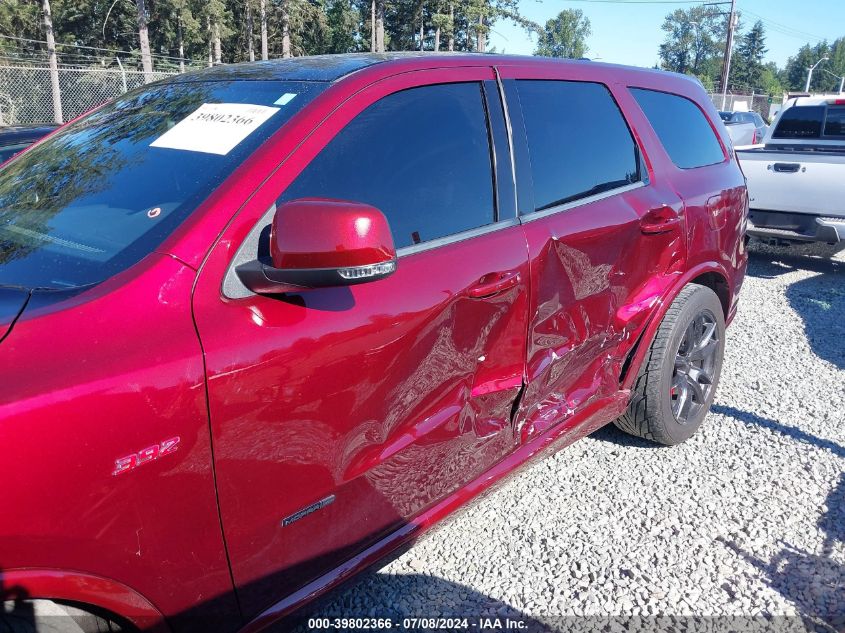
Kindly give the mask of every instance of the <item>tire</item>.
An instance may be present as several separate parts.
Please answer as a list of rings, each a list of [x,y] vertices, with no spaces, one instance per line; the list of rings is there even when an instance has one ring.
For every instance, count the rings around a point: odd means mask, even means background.
[[[725,342],[725,325],[722,305],[714,291],[704,286],[689,283],[673,302],[663,319],[636,378],[627,411],[613,423],[626,433],[665,445],[676,445],[690,438],[701,425],[714,399],[722,367]]]

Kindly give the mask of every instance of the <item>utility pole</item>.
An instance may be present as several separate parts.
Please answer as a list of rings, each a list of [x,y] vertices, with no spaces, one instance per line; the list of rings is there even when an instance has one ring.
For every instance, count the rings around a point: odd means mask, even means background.
[[[260,0],[260,21],[261,43],[261,56],[262,60],[268,60],[268,36],[267,21],[266,0]]]
[[[737,21],[736,14],[736,0],[731,0],[731,7],[729,15],[728,30],[723,65],[721,86],[722,98],[722,102],[721,109],[725,109],[726,96],[728,85],[731,62],[733,39]]]
[[[59,124],[63,123],[62,107],[60,86],[58,72],[57,60],[53,27],[50,4],[49,0],[42,0],[43,20],[48,49],[52,99],[54,114],[54,121]]]
[[[136,0],[138,27],[142,66],[144,75],[144,83],[148,83],[152,81],[152,63],[149,39],[148,22],[145,0]]]
[[[250,2],[247,1],[245,9],[246,13],[248,53],[250,62],[255,61],[255,55],[253,37],[253,29],[254,27],[252,13]]]

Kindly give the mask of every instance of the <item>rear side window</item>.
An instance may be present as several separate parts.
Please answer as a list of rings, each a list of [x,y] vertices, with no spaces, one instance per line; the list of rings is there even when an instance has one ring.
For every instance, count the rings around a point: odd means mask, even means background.
[[[824,135],[827,136],[841,137],[845,136],[845,108],[841,107],[828,107],[824,127]]]
[[[825,106],[793,106],[783,113],[773,134],[773,138],[788,139],[798,139],[819,138],[821,133],[825,110]]]
[[[357,116],[313,160],[282,195],[279,202],[305,197],[325,197],[367,203],[381,210],[388,219],[397,249],[491,224],[495,218],[490,146],[480,83],[455,83],[412,88],[385,97]]]
[[[534,189],[535,210],[539,211],[636,182],[640,180],[639,152],[619,109],[606,87],[598,83],[538,80],[518,80],[516,84],[523,114],[529,150]]]
[[[632,93],[643,111],[674,164],[681,169],[697,168],[722,162],[725,158],[722,148],[713,129],[701,110],[693,101],[681,96],[647,89],[631,88]]]

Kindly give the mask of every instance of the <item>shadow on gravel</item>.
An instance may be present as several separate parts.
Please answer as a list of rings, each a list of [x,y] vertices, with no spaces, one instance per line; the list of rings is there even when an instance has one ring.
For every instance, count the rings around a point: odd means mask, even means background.
[[[591,438],[625,447],[655,449],[666,448],[665,446],[640,438],[630,435],[620,430],[613,424],[608,424],[589,435]]]
[[[825,625],[820,630],[845,631],[845,566],[831,558],[835,544],[845,542],[845,474],[840,477],[838,484],[829,494],[825,502],[826,510],[818,521],[818,527],[826,534],[821,554],[804,552],[785,543],[780,553],[767,562],[761,560],[744,551],[737,544],[720,537],[720,541],[742,558],[765,574],[771,587],[796,605],[802,616],[814,623]]]
[[[845,313],[845,262],[830,259],[845,246],[812,245],[793,247],[773,247],[757,244],[750,252],[748,275],[766,279],[771,279],[796,270],[815,272],[820,274],[790,284],[785,292],[791,306],[803,319],[807,340],[818,357],[833,364],[839,369],[845,369],[845,322],[840,316]]]
[[[821,438],[797,428],[733,407],[714,403],[711,407],[712,412],[733,418],[749,426],[758,426],[779,433],[803,443],[807,443],[819,448],[829,450],[837,457],[845,459],[845,447],[830,440]]]
[[[845,249],[845,244],[838,246],[833,246],[825,244],[813,244],[789,246],[772,246],[753,240],[749,246],[749,264],[747,272],[749,276],[767,279],[771,279],[796,270],[824,273],[845,271],[845,262],[835,259],[836,255]]]
[[[36,631],[35,617],[33,604],[27,601],[28,595],[24,589],[16,586],[7,587],[3,584],[2,569],[0,569],[0,631],[14,633],[31,633]]]
[[[483,630],[482,621],[492,623],[498,618],[502,625],[492,629],[505,630],[505,620],[523,623],[519,630],[534,633],[554,630],[538,620],[503,602],[464,585],[424,574],[399,574],[371,573],[352,583],[345,591],[331,594],[301,616],[296,617],[297,625],[291,633],[304,633],[328,627],[313,627],[314,619],[329,619],[392,618],[394,630],[464,630],[463,624],[431,622],[432,626],[418,620],[468,618],[467,626],[469,630]],[[284,627],[267,629],[273,633],[292,630]],[[383,605],[391,605],[386,612]]]

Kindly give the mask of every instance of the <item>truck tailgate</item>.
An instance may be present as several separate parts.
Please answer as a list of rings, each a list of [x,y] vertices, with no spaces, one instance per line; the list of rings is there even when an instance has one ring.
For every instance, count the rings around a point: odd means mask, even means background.
[[[737,151],[737,155],[747,181],[751,209],[812,214],[828,217],[845,217],[845,197],[842,192],[845,181],[845,153],[819,152],[780,152],[757,149]]]

